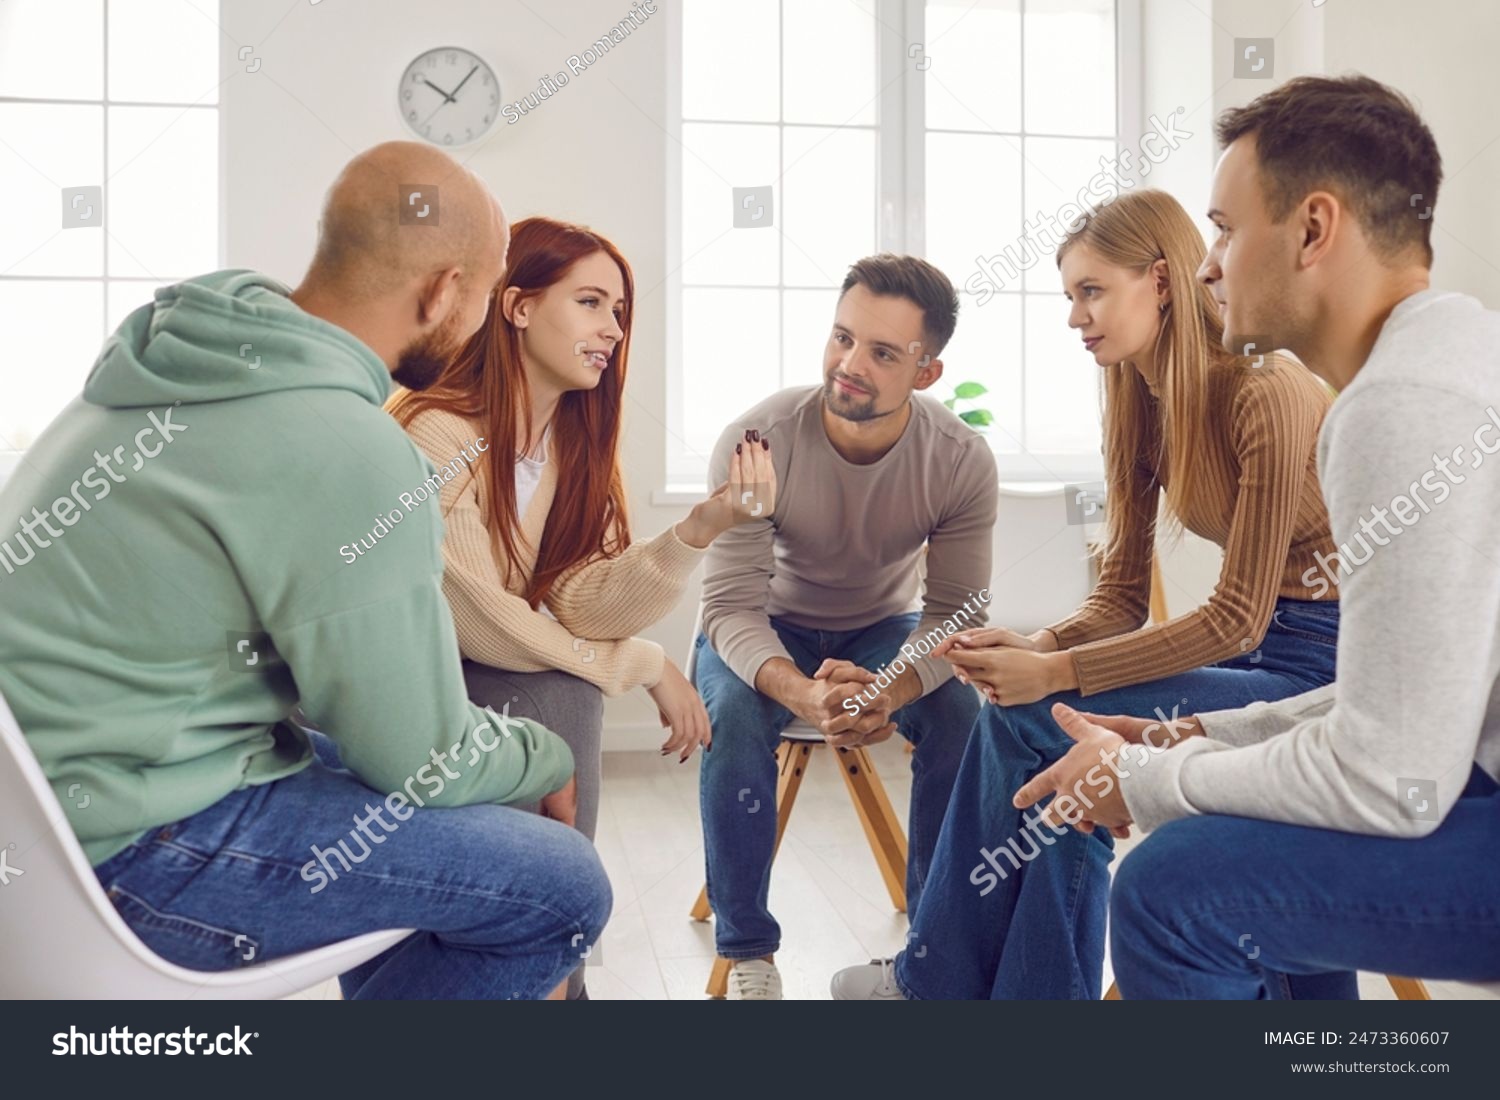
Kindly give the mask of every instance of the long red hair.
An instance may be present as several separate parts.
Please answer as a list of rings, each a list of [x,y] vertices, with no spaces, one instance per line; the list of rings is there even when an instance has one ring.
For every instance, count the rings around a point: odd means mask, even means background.
[[[390,412],[404,427],[426,409],[439,409],[481,424],[489,444],[481,494],[488,504],[486,523],[503,548],[508,575],[523,543],[515,491],[514,464],[532,431],[530,394],[521,357],[519,334],[506,320],[502,306],[507,289],[519,288],[522,298],[535,297],[563,279],[575,262],[602,250],[619,266],[624,286],[624,301],[619,323],[623,333],[596,388],[564,393],[554,414],[551,453],[566,475],[550,509],[525,597],[535,610],[560,575],[589,559],[617,556],[631,544],[618,448],[633,306],[633,273],[614,243],[584,227],[534,216],[513,225],[506,274],[491,298],[488,318],[431,388],[420,392],[402,391],[390,401]],[[525,437],[518,435],[518,424],[524,424]]]

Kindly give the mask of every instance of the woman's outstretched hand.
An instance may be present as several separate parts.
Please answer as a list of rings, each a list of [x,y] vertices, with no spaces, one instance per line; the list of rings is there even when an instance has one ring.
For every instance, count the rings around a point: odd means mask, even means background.
[[[777,482],[769,443],[755,430],[746,430],[744,439],[736,445],[736,452],[731,457],[728,481],[720,485],[708,498],[694,506],[687,517],[676,526],[678,537],[691,546],[703,548],[732,526],[771,518],[776,504]]]

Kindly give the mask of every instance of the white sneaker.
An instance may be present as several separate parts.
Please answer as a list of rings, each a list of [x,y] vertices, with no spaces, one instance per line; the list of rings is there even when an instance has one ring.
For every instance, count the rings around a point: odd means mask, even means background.
[[[749,959],[736,962],[731,968],[728,978],[727,1000],[782,1000],[782,984],[779,972],[774,964],[761,959]]]
[[[837,1000],[906,1000],[895,981],[893,969],[894,960],[890,958],[872,959],[868,964],[846,968],[836,973],[831,982],[831,996]]]

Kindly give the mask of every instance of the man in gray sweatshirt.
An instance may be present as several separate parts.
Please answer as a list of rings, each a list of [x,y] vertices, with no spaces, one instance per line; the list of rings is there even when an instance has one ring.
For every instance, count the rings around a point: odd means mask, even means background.
[[[1132,823],[1155,832],[1121,864],[1111,898],[1111,947],[1118,984],[1124,998],[1255,999],[1283,975],[1354,969],[1444,979],[1500,979],[1500,679],[1500,388],[1496,369],[1500,316],[1470,297],[1429,288],[1430,231],[1442,164],[1432,135],[1405,97],[1365,77],[1295,79],[1219,120],[1218,138],[1226,148],[1216,173],[1210,214],[1219,234],[1199,274],[1224,308],[1226,345],[1288,348],[1340,393],[1319,435],[1317,460],[1339,556],[1327,563],[1327,581],[1339,585],[1342,609],[1337,683],[1284,701],[1200,715],[1146,741],[1141,723],[1058,710],[1058,719],[1080,742],[1071,754],[1016,795],[1020,805],[1057,793],[1053,814],[1120,829]],[[1065,793],[1088,796],[1075,816],[1058,807]],[[1114,766],[1089,777],[1101,754]]]
[[[924,391],[943,374],[940,354],[956,327],[958,296],[940,270],[915,257],[880,255],[856,262],[845,279],[823,356],[824,384],[783,390],[751,409],[727,428],[713,454],[710,485],[724,482],[734,451],[769,445],[778,484],[772,514],[722,535],[709,550],[703,593],[703,631],[695,643],[694,678],[710,716],[714,744],[701,763],[701,798],[709,888],[719,956],[736,961],[729,975],[729,999],[780,999],[780,982],[772,958],[781,936],[766,902],[776,834],[777,746],[780,734],[795,718],[813,726],[835,746],[871,744],[899,731],[915,745],[906,900],[914,908],[979,701],[976,692],[953,678],[950,665],[926,655],[951,633],[985,623],[999,481],[988,441]]]

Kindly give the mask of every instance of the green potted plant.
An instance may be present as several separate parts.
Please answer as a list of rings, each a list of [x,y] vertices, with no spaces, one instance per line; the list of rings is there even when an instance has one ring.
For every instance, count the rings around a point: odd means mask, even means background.
[[[982,431],[993,422],[993,415],[988,409],[975,407],[959,411],[956,407],[960,401],[971,403],[988,392],[986,387],[976,381],[959,382],[955,387],[953,396],[943,402],[947,408],[957,413],[962,420],[977,431]]]

